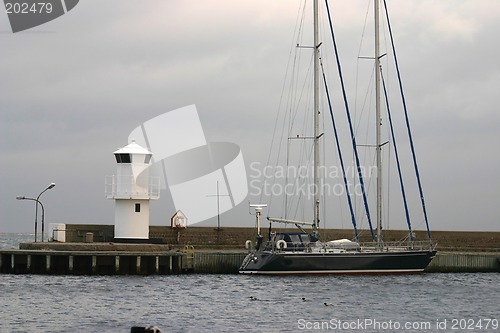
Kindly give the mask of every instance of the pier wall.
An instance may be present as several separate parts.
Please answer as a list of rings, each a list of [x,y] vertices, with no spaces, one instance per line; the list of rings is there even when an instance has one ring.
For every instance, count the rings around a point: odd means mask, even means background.
[[[149,238],[164,243],[182,247],[186,245],[193,245],[198,248],[223,248],[244,249],[245,240],[255,240],[256,233],[255,228],[235,227],[229,227],[218,229],[214,227],[190,227],[179,230],[164,226],[150,226]],[[437,251],[485,252],[500,252],[500,232],[440,231],[433,231],[432,236],[433,241],[437,242]],[[112,242],[114,238],[114,229],[112,225],[67,224],[66,228],[66,242],[85,242],[86,234],[92,233],[94,242]],[[338,239],[342,238],[353,239],[353,231],[349,229],[321,229],[322,239]],[[384,241],[389,242],[399,241],[407,235],[407,231],[399,230],[384,230]],[[360,230],[360,242],[367,242],[371,241],[369,230]],[[416,240],[426,240],[428,234],[424,231],[414,231]],[[267,228],[262,228],[265,237],[268,233]],[[293,232],[298,229],[285,229]]]
[[[500,272],[500,253],[496,254],[486,253],[454,253],[445,252],[437,254],[426,269],[426,272],[439,272],[443,273],[452,272],[458,272],[462,273],[467,272]]]
[[[66,225],[66,242],[22,243],[19,250],[0,250],[0,273],[15,274],[109,275],[154,275],[190,273],[215,274],[236,274],[246,254],[244,247],[245,240],[255,240],[255,228],[232,228],[190,227],[178,230],[168,227],[150,226],[150,238],[155,244],[114,243],[113,225]],[[500,272],[500,232],[451,232],[437,231],[432,234],[434,241],[438,243],[438,253],[425,272]],[[321,231],[324,239],[352,238],[352,231],[340,229],[325,229]],[[384,240],[388,242],[401,240],[405,235],[406,231],[390,230],[385,232]],[[416,240],[424,240],[428,237],[424,231],[416,231],[415,236]],[[369,241],[369,232],[364,230],[359,241]],[[267,230],[263,228],[263,235],[267,236]]]
[[[35,250],[31,251],[27,250],[2,250],[0,253],[0,273],[9,274],[36,274],[59,275],[130,275],[177,274],[183,272],[182,261],[183,254],[163,252],[159,253],[141,252],[129,252],[123,251],[119,252],[111,251],[53,251]]]

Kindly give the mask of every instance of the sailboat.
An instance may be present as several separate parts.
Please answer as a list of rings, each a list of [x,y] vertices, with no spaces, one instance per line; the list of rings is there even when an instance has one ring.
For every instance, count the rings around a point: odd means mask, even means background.
[[[354,240],[343,239],[328,241],[321,240],[319,229],[320,213],[320,191],[314,191],[313,222],[268,217],[270,224],[269,233],[266,242],[261,232],[261,216],[266,204],[249,205],[255,209],[257,232],[256,242],[247,241],[245,245],[249,251],[238,270],[242,274],[266,274],[271,275],[300,274],[403,274],[423,272],[436,254],[436,245],[431,238],[423,196],[408,120],[407,124],[413,156],[415,172],[418,180],[418,186],[429,239],[422,241],[415,241],[408,217],[409,233],[408,239],[397,243],[384,242],[382,236],[382,158],[381,154],[383,143],[381,137],[381,104],[382,86],[385,88],[381,72],[379,38],[380,0],[374,0],[375,22],[375,53],[373,58],[375,62],[376,120],[376,144],[377,182],[376,186],[377,220],[376,236],[370,225],[372,233],[372,242],[365,244],[359,242],[351,204],[349,199],[355,232]],[[319,188],[320,156],[319,141],[322,135],[319,130],[320,112],[319,94],[320,82],[320,68],[321,64],[318,16],[318,0],[313,0],[314,25],[313,34],[314,43],[313,50],[314,122],[313,149],[313,180],[315,188]],[[298,228],[298,232],[271,232],[271,223],[293,224]],[[351,124],[351,139],[356,152],[356,143]],[[359,161],[356,154],[357,168],[360,173]],[[304,229],[311,227],[311,233]],[[329,14],[328,1],[325,2]],[[365,197],[365,205],[369,213]],[[359,172],[360,182],[363,182]],[[403,183],[400,177],[403,190]]]

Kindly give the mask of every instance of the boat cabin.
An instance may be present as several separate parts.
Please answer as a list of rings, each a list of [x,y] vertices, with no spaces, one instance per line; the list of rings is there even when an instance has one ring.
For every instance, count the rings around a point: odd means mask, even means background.
[[[312,235],[307,233],[301,232],[288,232],[284,233],[272,233],[268,242],[265,249],[270,251],[274,249],[279,249],[283,251],[303,251],[310,246],[310,244],[318,241],[318,239]]]

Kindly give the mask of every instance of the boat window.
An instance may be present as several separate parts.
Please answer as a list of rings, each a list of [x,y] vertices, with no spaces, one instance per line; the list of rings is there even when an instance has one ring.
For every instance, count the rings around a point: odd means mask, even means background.
[[[288,242],[290,241],[289,238],[290,237],[286,234],[276,234],[275,237],[275,241],[282,240],[284,240]]]
[[[302,243],[309,243],[311,241],[310,236],[309,234],[304,234],[300,235],[300,236]]]
[[[303,242],[301,240],[299,236],[300,235],[290,235],[291,241],[291,242],[295,244],[299,244]]]

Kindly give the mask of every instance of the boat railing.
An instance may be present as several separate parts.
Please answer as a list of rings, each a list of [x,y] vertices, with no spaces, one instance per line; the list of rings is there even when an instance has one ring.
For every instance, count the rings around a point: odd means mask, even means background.
[[[418,251],[427,250],[432,251],[436,249],[437,243],[428,240],[426,241],[413,241],[405,240],[407,241],[391,242],[382,242],[382,250],[387,252],[404,251]],[[360,243],[361,250],[364,252],[376,251],[380,251],[380,246],[375,242],[371,242],[367,243]]]
[[[281,241],[276,242],[272,241],[268,241],[265,247],[265,251],[280,252],[333,252],[349,252],[353,251],[370,252],[380,252],[380,246],[375,242],[354,243],[343,245],[342,243],[333,245],[331,244],[319,242],[287,242]],[[387,252],[426,251],[433,251],[437,248],[437,243],[430,241],[401,241],[397,242],[382,242],[382,251]]]
[[[336,252],[355,251],[360,249],[356,242],[356,247],[347,245],[337,244],[334,246],[331,244],[320,242],[294,242],[290,241],[286,242],[282,241],[282,243],[270,241],[266,244],[265,250],[274,252],[301,253],[310,253],[314,252],[317,253]],[[283,242],[287,244],[285,246]]]
[[[311,248],[313,247],[310,245],[315,243],[294,242],[290,241],[287,242],[283,241],[276,241],[278,242],[272,241],[268,241],[266,245],[265,250],[275,252],[311,252]]]

